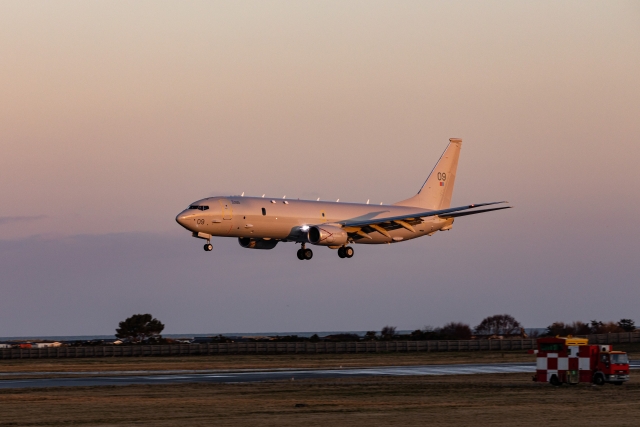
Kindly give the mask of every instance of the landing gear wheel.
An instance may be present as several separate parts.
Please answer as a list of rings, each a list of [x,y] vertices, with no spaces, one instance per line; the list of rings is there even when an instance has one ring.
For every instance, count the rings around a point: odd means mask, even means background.
[[[601,374],[596,374],[594,377],[593,381],[595,385],[601,386],[605,384],[605,380],[603,375]]]
[[[348,246],[346,247],[344,247],[344,251],[343,252],[345,256],[345,257],[349,258],[353,257],[354,253],[354,249],[352,247]]]
[[[345,257],[344,247],[340,247],[338,250],[338,256],[341,258],[345,258],[346,256]]]
[[[313,257],[313,253],[311,249],[303,249],[304,259],[309,260]]]
[[[204,245],[204,250],[207,251],[212,251],[213,247],[212,244],[208,243]]]
[[[561,384],[561,383],[557,375],[552,375],[552,376],[549,381],[551,385],[556,386],[560,386]]]
[[[299,260],[304,260],[305,258],[304,254],[304,250],[303,249],[299,249],[297,252],[297,256]]]

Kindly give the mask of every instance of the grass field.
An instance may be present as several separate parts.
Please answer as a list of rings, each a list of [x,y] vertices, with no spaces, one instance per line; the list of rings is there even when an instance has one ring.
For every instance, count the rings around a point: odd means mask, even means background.
[[[530,374],[501,374],[497,375],[466,375],[446,377],[384,377],[270,382],[247,384],[193,384],[171,385],[0,390],[0,426],[42,426],[63,425],[86,426],[119,426],[138,425],[161,426],[325,426],[329,425],[372,426],[421,426],[425,425],[442,426],[452,425],[463,426],[638,426],[640,418],[640,381],[634,380],[622,387],[585,385],[556,387],[533,383]]]
[[[0,426],[116,426],[138,425],[161,426],[187,425],[192,426],[319,426],[348,424],[352,426],[422,425],[493,426],[636,426],[640,425],[640,374],[634,371],[630,382],[620,387],[609,385],[598,387],[587,384],[557,387],[531,382],[531,374],[508,374],[441,376],[371,377],[233,384],[195,384],[149,385],[0,390]],[[533,362],[534,356],[519,352],[398,353],[326,355],[264,355],[121,358],[0,360],[0,373],[23,372],[28,376],[52,376],[44,372],[108,372],[134,370],[314,368],[466,363]],[[640,345],[616,346],[628,351],[632,359],[640,359]]]
[[[105,372],[142,370],[146,371],[167,370],[223,370],[246,369],[312,368],[363,367],[406,365],[478,363],[533,362],[536,357],[523,351],[507,351],[501,352],[477,351],[475,352],[421,352],[397,353],[317,354],[247,355],[232,355],[169,357],[124,357],[102,358],[23,359],[0,360],[0,373],[13,373],[22,372],[37,376],[45,372]],[[640,344],[632,344],[618,345],[614,348],[629,352],[630,359],[640,359]]]

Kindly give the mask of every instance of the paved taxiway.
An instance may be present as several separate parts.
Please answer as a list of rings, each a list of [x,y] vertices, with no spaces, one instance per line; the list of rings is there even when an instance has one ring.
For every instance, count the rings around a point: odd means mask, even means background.
[[[94,376],[30,379],[0,379],[0,388],[6,389],[15,388],[77,386],[102,386],[146,384],[199,383],[236,383],[287,380],[333,378],[365,376],[455,375],[503,373],[535,373],[535,363],[505,363],[503,364],[466,364],[444,365],[396,366],[386,367],[364,368],[326,369],[292,370],[247,370],[230,372],[226,371],[212,371],[202,372],[186,371],[182,373],[170,372],[163,372],[159,374],[137,375],[126,374],[115,376]],[[640,361],[631,361],[630,368],[635,369],[640,369]]]

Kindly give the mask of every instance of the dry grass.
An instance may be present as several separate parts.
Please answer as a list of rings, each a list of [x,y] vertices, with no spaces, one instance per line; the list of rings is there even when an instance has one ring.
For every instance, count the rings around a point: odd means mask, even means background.
[[[146,425],[161,426],[187,425],[192,426],[325,426],[330,425],[371,426],[384,425],[421,426],[425,425],[498,426],[537,426],[543,425],[580,426],[588,425],[611,426],[637,426],[640,418],[640,382],[636,380],[621,387],[581,385],[556,388],[531,382],[529,374],[504,374],[500,375],[471,375],[444,377],[384,377],[294,381],[241,384],[216,384],[144,385],[109,387],[0,390],[0,426],[46,426],[55,425],[100,426]]]

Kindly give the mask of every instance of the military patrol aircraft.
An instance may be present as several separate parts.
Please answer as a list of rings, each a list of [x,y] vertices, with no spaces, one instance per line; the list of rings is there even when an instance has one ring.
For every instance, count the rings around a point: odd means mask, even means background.
[[[400,242],[451,229],[455,218],[509,208],[512,206],[503,206],[479,209],[486,206],[508,203],[504,202],[481,203],[450,208],[462,140],[457,138],[451,138],[449,144],[417,195],[391,205],[378,205],[305,200],[273,199],[261,197],[225,196],[210,197],[196,201],[175,217],[177,222],[192,233],[193,237],[206,240],[204,251],[212,251],[211,237],[215,236],[236,237],[242,247],[252,249],[272,249],[280,242],[294,242],[302,245],[296,254],[299,260],[310,260],[314,254],[307,244],[336,249],[340,258],[351,258],[355,251],[349,244],[387,244]]]

